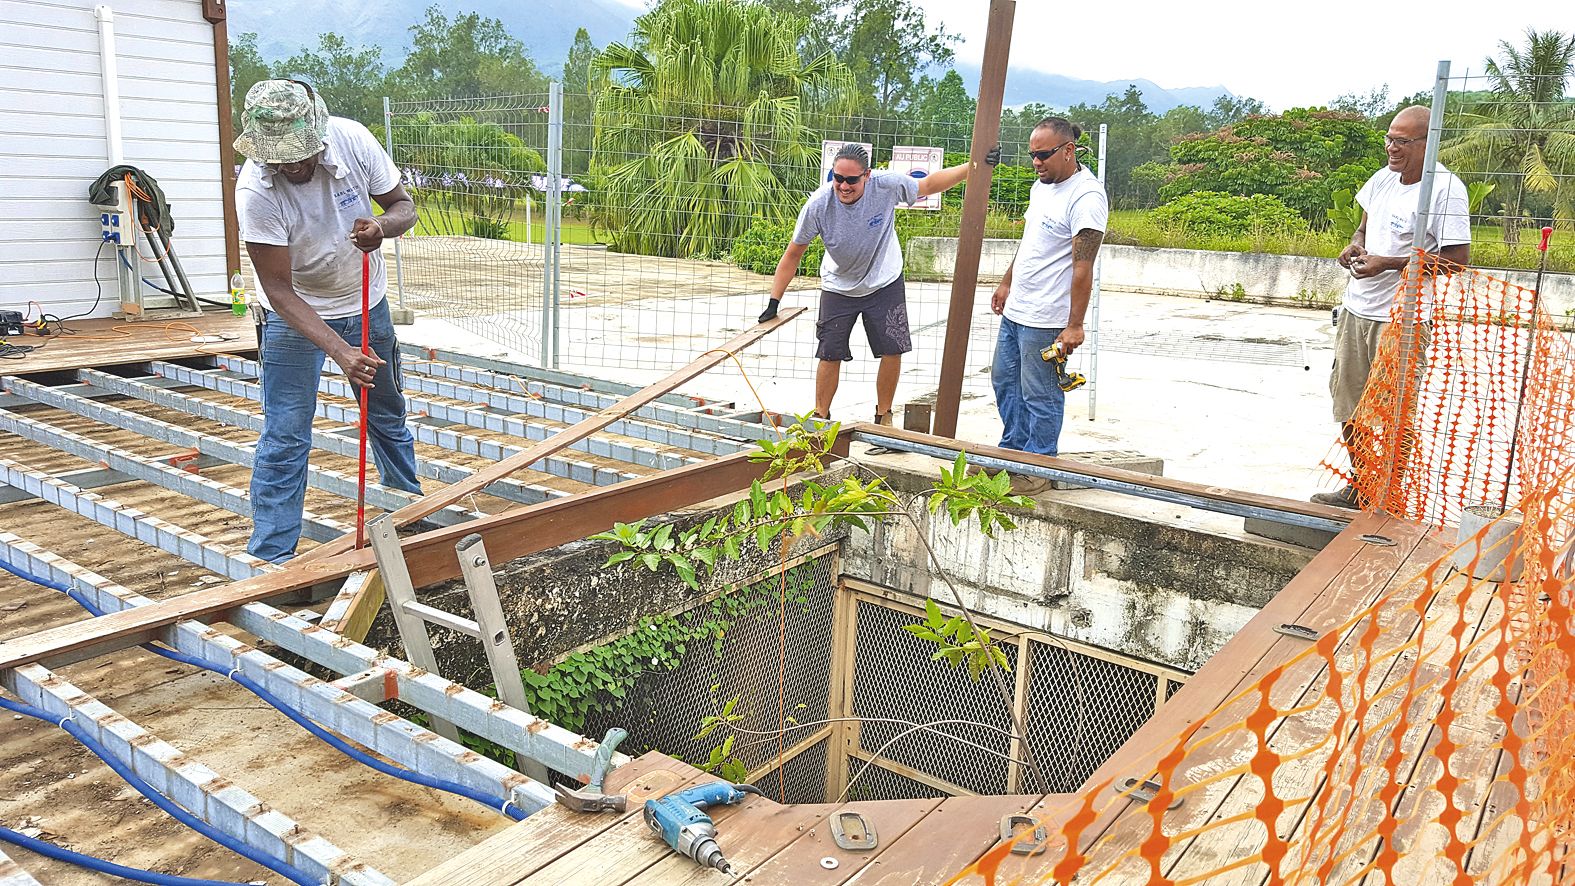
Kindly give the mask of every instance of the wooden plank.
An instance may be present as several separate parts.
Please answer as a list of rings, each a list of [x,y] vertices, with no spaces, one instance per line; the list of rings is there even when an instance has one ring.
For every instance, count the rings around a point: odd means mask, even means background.
[[[1296,623],[1324,631],[1335,627],[1368,603],[1414,548],[1422,530],[1373,512],[1359,515],[1187,682],[1178,692],[1086,781],[1082,792],[1098,789],[1101,784],[1116,784],[1125,778],[1152,773],[1159,758],[1173,746],[1176,739],[1194,729],[1193,740],[1199,740],[1215,728],[1207,721],[1222,703],[1266,672],[1286,662],[1305,646],[1305,641],[1293,640],[1274,631],[1279,624]],[[1102,808],[1095,821],[1081,832],[1078,844],[1086,849],[1099,839],[1130,808],[1142,813],[1144,807],[1128,802],[1099,802],[1095,808]],[[1339,582],[1341,574],[1360,558],[1368,563],[1362,568],[1372,584],[1355,587]],[[1386,553],[1374,561],[1371,547],[1360,540],[1361,534],[1386,533],[1397,542],[1395,547],[1375,549]],[[1053,831],[1063,827],[1077,805],[1067,804],[1048,812],[1044,824]],[[1213,722],[1226,725],[1242,712],[1221,713]],[[1203,802],[1195,799],[1183,803],[1182,809],[1194,813]],[[1130,834],[1120,844],[1129,849]],[[1112,857],[1124,851],[1109,847]],[[1387,562],[1387,571],[1374,567]]]
[[[395,527],[408,525],[438,510],[458,502],[489,485],[552,455],[624,418],[635,410],[674,390],[785,325],[805,312],[808,308],[796,308],[782,313],[775,319],[752,327],[737,335],[722,346],[709,350],[684,367],[517,454],[479,470],[466,479],[437,491],[391,513]],[[320,546],[297,559],[306,564],[352,549],[355,543],[353,537],[345,536]],[[500,562],[507,558],[500,554],[493,555]]]
[[[891,844],[887,851],[848,882],[860,886],[906,886],[922,883],[942,883],[972,863],[999,841],[1001,817],[1023,812],[1042,800],[1041,795],[1009,795],[1005,796],[963,796],[947,798],[918,824]]]
[[[837,804],[813,804],[785,805],[773,803],[754,805],[727,820],[718,833],[719,844],[736,870],[747,871],[753,869],[816,826],[835,808]],[[723,882],[726,878],[717,871],[701,868],[691,860],[672,853],[628,881],[629,886],[701,886]]]
[[[1215,501],[1347,523],[1355,518],[1357,512],[1319,504],[1134,472],[1122,469],[1014,450],[1007,450],[991,445],[957,440],[889,426],[878,426],[862,422],[842,427],[842,434],[846,436],[861,433],[877,435],[956,452],[960,449],[970,454],[1063,471],[1089,478],[1103,479]]]
[[[1335,627],[1432,563],[1444,550],[1440,544],[1417,534],[1412,548],[1398,565],[1388,565],[1400,547],[1372,549],[1349,565],[1332,583],[1324,615]],[[1191,879],[1256,853],[1265,845],[1266,831],[1256,818],[1249,818],[1215,825],[1169,853],[1167,876],[1180,880]],[[1166,816],[1166,827],[1174,833],[1245,816],[1264,800],[1261,781],[1242,774],[1208,786],[1188,796],[1183,808]],[[1281,764],[1274,776],[1275,794],[1289,803],[1275,827],[1282,836],[1294,835],[1321,788],[1327,753],[1316,752]],[[1271,751],[1290,756],[1332,739],[1329,729],[1334,714],[1332,701],[1292,717],[1278,719],[1265,730]],[[1328,680],[1328,662],[1320,656],[1311,656],[1287,669],[1275,685],[1274,704],[1277,710],[1288,710],[1315,703]],[[1239,729],[1206,750],[1207,760],[1188,759],[1182,766],[1209,774],[1246,761],[1256,750],[1257,736]],[[1379,615],[1389,620],[1375,645],[1381,650],[1407,644],[1420,623],[1412,609],[1387,607]],[[1220,883],[1257,883],[1265,867],[1257,863],[1213,876]],[[1368,625],[1366,620],[1350,628],[1335,650],[1336,661],[1349,656]],[[1378,663],[1365,691],[1371,692],[1386,684],[1398,662],[1397,657]],[[1378,700],[1365,719],[1369,722],[1383,718],[1401,699],[1393,693]],[[1366,596],[1355,611],[1340,611],[1336,602],[1343,589],[1346,597],[1364,587]],[[1150,822],[1145,815],[1136,815],[1138,830],[1146,832]],[[1235,713],[1244,716],[1254,703],[1237,706]],[[1298,654],[1306,644],[1287,640]],[[1237,721],[1230,712],[1222,715],[1225,723]]]
[[[844,883],[881,856],[905,834],[941,803],[941,799],[925,799],[858,802],[843,804],[830,811],[829,816],[846,811],[861,813],[875,828],[879,842],[873,851],[853,851],[841,849],[833,841],[829,823],[821,822],[810,828],[764,863],[741,874],[754,883],[786,883],[795,886],[827,886]],[[834,858],[839,863],[832,870],[822,867],[821,858]]]
[[[79,369],[86,366],[108,366],[140,363],[155,359],[174,359],[227,352],[243,353],[256,351],[255,325],[250,317],[236,317],[228,311],[214,310],[195,317],[161,318],[158,312],[151,312],[148,319],[132,322],[107,319],[73,320],[67,324],[77,334],[46,338],[29,335],[13,339],[13,343],[41,347],[18,360],[5,362],[7,374],[22,374]],[[191,342],[193,335],[220,335],[234,338],[218,343]],[[103,285],[112,287],[115,272],[111,269]],[[105,304],[113,299],[106,290]]]
[[[642,806],[610,828],[544,867],[523,882],[527,884],[552,884],[556,886],[599,886],[625,882],[676,853],[644,823]],[[725,855],[731,842],[722,836],[729,822],[749,808],[781,807],[765,797],[750,796],[738,804],[710,808],[705,811],[718,826],[718,841]],[[677,859],[698,870],[697,862],[679,855]]]
[[[385,590],[380,571],[373,569],[362,573],[354,573],[345,579],[345,584],[330,605],[320,625],[324,629],[338,634],[356,642],[363,642],[385,599]]]
[[[470,532],[480,533],[497,563],[541,551],[611,528],[615,521],[631,521],[689,506],[745,488],[762,474],[766,464],[751,462],[747,451],[605,487],[402,539],[401,543],[414,584],[418,588],[461,575],[454,545]],[[90,648],[102,652],[150,641],[163,626],[185,619],[220,621],[218,615],[248,603],[270,599],[372,567],[375,559],[368,548],[313,563],[299,564],[251,579],[197,591],[145,606],[0,642],[0,670]]]
[[[410,882],[408,886],[445,886],[462,883],[472,886],[512,886],[581,844],[603,833],[631,814],[575,813],[558,804],[540,811],[513,826],[486,839],[469,850],[443,862]],[[645,799],[665,794],[701,775],[697,769],[653,751],[608,773],[605,790],[609,793],[625,793],[629,798],[629,808],[636,816]]]

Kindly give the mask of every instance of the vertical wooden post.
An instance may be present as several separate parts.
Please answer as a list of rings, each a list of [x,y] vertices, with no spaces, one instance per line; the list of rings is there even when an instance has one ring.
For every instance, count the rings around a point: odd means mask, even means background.
[[[1003,98],[1016,0],[991,0],[971,149],[972,164],[967,181],[933,424],[935,436],[955,437],[976,290],[993,169],[983,162],[985,153],[998,143]]]
[[[832,625],[833,641],[829,680],[828,719],[834,720],[850,716],[853,681],[853,664],[857,625],[857,596],[841,580],[839,575],[835,596]],[[827,745],[825,799],[832,803],[845,789],[849,775],[847,763],[850,737],[856,735],[849,722],[833,722]]]
[[[216,108],[219,137],[218,151],[224,231],[226,269],[225,278],[240,269],[239,235],[235,194],[234,133],[227,37],[227,13],[224,0],[203,0],[203,16],[212,25],[214,62],[216,82]]]
[[[1015,722],[1027,723],[1028,691],[1030,677],[1032,642],[1027,634],[1018,636],[1018,646],[1016,678],[1014,696]],[[1020,758],[1024,738],[1016,735],[1015,730],[1009,746],[1008,756],[1013,759],[1008,763],[1006,793],[1011,794],[1021,793],[1021,782],[1022,766],[1015,761]],[[1034,790],[1049,790],[1048,786],[1036,786]]]

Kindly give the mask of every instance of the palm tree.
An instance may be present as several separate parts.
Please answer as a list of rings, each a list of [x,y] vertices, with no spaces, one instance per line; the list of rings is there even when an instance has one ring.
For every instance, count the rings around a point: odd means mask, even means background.
[[[1440,159],[1455,168],[1514,180],[1501,182],[1498,192],[1504,195],[1504,241],[1511,246],[1518,244],[1528,196],[1551,204],[1556,221],[1563,226],[1575,221],[1575,102],[1566,97],[1565,87],[1575,69],[1575,34],[1528,29],[1523,47],[1500,41],[1500,58],[1486,61],[1486,75],[1492,87],[1490,95],[1470,108],[1460,118],[1461,133],[1441,145]]]
[[[665,256],[716,255],[758,218],[776,223],[792,218],[804,191],[815,187],[821,139],[805,122],[815,114],[846,113],[853,105],[852,77],[829,53],[804,62],[797,48],[809,22],[745,0],[665,0],[636,21],[628,44],[612,43],[593,61],[595,140],[590,186],[595,219],[618,250]]]

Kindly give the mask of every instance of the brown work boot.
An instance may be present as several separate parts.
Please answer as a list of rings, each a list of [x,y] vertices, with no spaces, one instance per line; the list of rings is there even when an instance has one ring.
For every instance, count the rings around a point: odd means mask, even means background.
[[[1359,491],[1353,486],[1348,485],[1336,491],[1316,493],[1309,498],[1312,502],[1335,507],[1356,510],[1363,510],[1365,506]]]
[[[874,423],[878,426],[894,427],[892,410],[885,413],[875,412]],[[867,454],[874,455],[879,455],[892,454],[900,451],[883,446],[876,445],[867,450]]]
[[[1036,496],[1048,491],[1051,487],[1051,481],[1045,478],[1020,474],[1010,474],[1011,486],[1010,490],[1013,495],[1030,496]]]

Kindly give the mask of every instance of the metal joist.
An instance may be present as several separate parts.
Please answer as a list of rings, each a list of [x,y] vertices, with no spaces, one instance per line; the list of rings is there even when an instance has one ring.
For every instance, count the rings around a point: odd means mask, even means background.
[[[62,719],[68,717],[159,792],[224,833],[328,883],[333,882],[363,886],[392,886],[393,881],[264,803],[249,792],[200,763],[42,666],[28,665],[0,673],[5,686],[21,700]]]
[[[479,404],[508,414],[529,416],[569,424],[579,423],[594,414],[583,409],[506,391],[488,390],[418,374],[411,374],[404,377],[404,388],[463,402]],[[630,419],[620,419],[607,425],[606,432],[643,440],[650,443],[712,455],[730,454],[745,447],[737,441],[695,434],[685,429]],[[357,393],[332,361],[326,361],[324,370],[337,374],[334,378],[325,376],[319,379],[319,391],[352,399]],[[252,377],[260,377],[261,367],[256,361],[221,355],[214,358],[218,366],[232,372]]]
[[[554,368],[533,367],[496,358],[485,357],[402,342],[398,345],[400,352],[422,360],[435,360],[465,366],[470,366],[572,389],[606,395],[606,401],[597,409],[639,392],[641,387]],[[696,398],[675,393],[658,396],[654,402],[685,408],[696,406]]]
[[[277,569],[274,565],[243,552],[236,552],[205,537],[113,500],[109,500],[6,458],[0,457],[0,481],[143,542],[157,547],[211,571],[237,580],[249,578]]]
[[[172,424],[111,405],[64,393],[54,388],[13,378],[0,379],[7,389],[34,402],[46,404],[98,422],[138,433],[157,440],[189,448],[232,464],[253,468],[256,460],[256,444],[241,444]],[[344,473],[308,465],[308,486],[354,501],[357,496],[357,481]],[[387,510],[394,510],[420,498],[416,494],[369,482],[366,487],[368,504]],[[452,506],[427,518],[442,525],[451,525],[486,515]]]
[[[185,383],[166,379],[126,379],[93,370],[78,370],[78,377],[98,388],[231,426],[260,433],[264,422],[263,416],[190,395],[160,387],[154,383]],[[506,479],[488,486],[484,491],[488,494],[525,504],[532,504],[568,494],[556,490]],[[418,475],[450,484],[470,476],[474,471],[443,460],[417,457]],[[312,447],[350,458],[358,458],[357,440],[314,429],[312,433]],[[419,442],[433,442],[424,438],[422,431],[432,432],[436,429],[413,424],[412,429]],[[356,421],[354,411],[335,406],[336,414],[348,414],[352,426]]]
[[[406,396],[410,407],[440,421],[502,433],[523,439],[541,441],[556,435],[561,429],[512,417],[483,407],[460,407],[418,397]],[[601,457],[664,470],[700,461],[697,457],[677,455],[642,446],[635,446],[595,437],[573,442],[570,448]],[[157,361],[151,364],[152,371],[159,376],[260,402],[261,392],[259,385],[222,374],[217,370],[203,371]],[[317,415],[352,425],[356,422],[354,411],[320,399]]]
[[[249,518],[253,517],[253,504],[247,492],[219,481],[88,439],[54,425],[0,409],[0,430],[37,442],[88,461],[101,463],[133,479],[159,486],[212,506]],[[320,543],[355,530],[353,526],[326,516],[302,510],[302,532],[307,537]]]
[[[569,387],[537,380],[528,375],[529,368],[499,361],[464,358],[464,362],[451,362],[459,357],[441,351],[443,360],[420,358],[403,361],[407,379],[414,373],[475,385],[506,390],[512,388],[523,391],[527,396],[540,396],[552,402],[598,410],[613,406],[621,398],[585,386]],[[706,408],[706,401],[696,398],[696,402],[678,406],[659,401],[634,411],[633,415],[685,428],[743,440],[774,439],[774,430],[761,424],[707,414],[699,410]],[[494,364],[498,369],[485,368]]]
[[[412,770],[510,798],[527,814],[554,802],[551,788],[396,715],[331,684],[327,683],[198,621],[183,621],[161,631],[161,642],[182,652],[236,668],[312,720]],[[117,612],[154,602],[15,535],[0,530],[0,555],[16,566],[76,588],[104,612]],[[374,673],[381,687],[384,671],[380,666]]]

